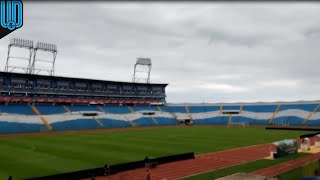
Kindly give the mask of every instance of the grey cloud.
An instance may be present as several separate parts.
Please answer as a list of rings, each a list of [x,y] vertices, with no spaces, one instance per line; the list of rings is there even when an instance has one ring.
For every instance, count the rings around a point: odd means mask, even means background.
[[[313,26],[315,27],[311,27],[307,29],[303,32],[306,37],[310,37],[311,38],[316,36],[319,37],[320,35],[320,26]]]
[[[24,3],[24,26],[0,41],[0,49],[1,59],[0,68],[4,68],[8,40],[13,37],[18,37],[57,44],[59,52],[57,57],[56,74],[65,76],[95,78],[109,80],[130,81],[133,73],[133,67],[136,57],[152,57],[153,67],[151,74],[151,82],[169,82],[167,93],[169,102],[230,102],[253,101],[306,100],[320,99],[319,90],[318,69],[320,40],[318,24],[320,20],[320,5],[316,3],[301,3],[297,4],[281,3],[197,3],[193,2],[169,3],[164,2],[152,3],[141,3],[137,2],[127,3],[99,2],[57,3],[51,2],[45,3],[28,1]]]

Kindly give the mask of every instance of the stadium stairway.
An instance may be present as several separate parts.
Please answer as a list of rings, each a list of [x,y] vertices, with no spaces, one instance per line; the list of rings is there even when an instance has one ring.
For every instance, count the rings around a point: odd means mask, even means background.
[[[129,106],[127,106],[129,110],[131,113],[135,113],[135,111]]]
[[[279,111],[281,106],[281,104],[277,104],[279,105],[277,107],[272,115],[269,120],[269,124],[272,124],[274,119],[276,115]]]
[[[320,108],[320,104],[318,104],[316,108],[311,112],[310,113],[305,119],[304,118],[303,124],[306,124],[309,119],[315,114],[317,113],[317,112]]]
[[[71,110],[65,105],[63,105],[63,108],[69,113],[71,113]]]
[[[97,118],[93,116],[93,120],[94,120],[102,127],[104,127],[103,123]]]
[[[177,116],[174,112],[170,107],[166,107],[166,109],[164,109],[164,112],[166,112],[170,114],[170,116],[171,114],[173,118],[176,119],[177,119]]]
[[[137,125],[133,123],[127,116],[123,115],[122,115],[129,123],[130,125],[134,127],[135,126]]]
[[[53,128],[52,127],[46,119],[42,116],[40,116],[40,120],[43,122],[47,129],[47,130],[52,131]]]
[[[151,115],[150,116],[150,117],[155,124],[157,125],[158,123],[156,119],[156,118]]]
[[[100,106],[97,106],[98,109],[102,112],[106,113],[107,115],[107,111]]]
[[[34,104],[30,105],[29,103],[29,105],[36,115],[41,115],[41,114]]]
[[[51,131],[53,128],[52,127],[46,119],[42,116],[41,115],[41,114],[34,104],[30,105],[29,105],[34,112],[35,114],[40,115],[40,119],[45,126],[46,126],[47,130]]]
[[[220,111],[219,109],[220,113],[221,115],[223,111],[223,106],[224,105],[220,104]]]
[[[186,104],[185,107],[187,114],[188,112],[188,116],[192,122],[192,119],[193,121],[192,114],[190,112],[189,108]]]
[[[175,118],[173,119],[177,119],[177,115],[173,112],[168,112]]]
[[[163,112],[160,106],[157,106],[158,111],[162,113],[163,113]]]
[[[232,114],[229,114],[228,123],[228,124],[232,124]]]

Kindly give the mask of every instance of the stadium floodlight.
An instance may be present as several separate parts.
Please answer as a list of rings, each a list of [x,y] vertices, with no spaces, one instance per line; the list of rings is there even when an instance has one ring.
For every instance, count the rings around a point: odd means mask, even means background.
[[[149,58],[137,58],[137,62],[135,63],[142,65],[150,65],[151,67],[151,59]]]
[[[152,66],[151,59],[149,58],[144,58],[138,57],[135,65],[134,66],[134,72],[132,80],[134,83],[137,82],[141,81],[141,80],[147,83],[150,83],[150,74]],[[148,70],[137,70],[137,66],[147,66],[148,68]],[[137,73],[142,73],[147,74],[147,77],[141,78],[142,77],[137,77]]]
[[[33,41],[19,38],[14,38],[9,41],[7,57],[5,68],[5,72],[11,72],[17,69],[20,69],[26,72],[26,73],[29,72],[33,50]],[[28,51],[29,55],[28,57],[20,57],[12,55],[17,53],[12,53],[11,48],[25,49]],[[10,65],[10,62],[14,60],[14,61],[19,60],[23,60],[28,61],[28,66],[26,67],[20,67],[16,65]]]
[[[18,38],[14,38],[10,40],[9,45],[10,46],[14,46],[28,48],[33,48],[33,41],[31,40],[27,40]]]
[[[41,42],[39,42],[37,43],[35,48],[39,50],[49,51],[53,52],[57,52],[57,46],[54,44],[45,43]]]
[[[37,42],[35,47],[34,49],[33,60],[30,69],[29,73],[32,74],[37,74],[42,71],[43,71],[50,73],[48,74],[52,76],[54,75],[55,67],[55,61],[57,53],[57,46],[54,44],[47,43],[41,42]],[[37,56],[37,52],[39,51],[48,52],[52,54],[52,58],[50,58],[49,60],[45,60],[39,59]],[[51,64],[51,68],[49,69],[37,69],[35,68],[36,62],[42,62]]]

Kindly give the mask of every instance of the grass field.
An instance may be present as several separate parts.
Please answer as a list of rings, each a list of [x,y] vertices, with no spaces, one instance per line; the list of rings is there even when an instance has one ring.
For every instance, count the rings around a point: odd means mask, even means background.
[[[142,160],[146,155],[150,157],[157,157],[188,152],[193,152],[199,154],[257,144],[267,143],[288,138],[295,138],[302,134],[310,133],[312,132],[294,131],[286,131],[266,130],[263,128],[237,128],[215,127],[199,127],[181,128],[171,127],[169,128],[161,128],[124,131],[77,134],[43,136],[8,138],[0,138],[0,179],[6,179],[9,175],[13,175],[15,179],[21,179],[73,171],[90,168],[103,166],[105,163],[114,164],[137,160]]]

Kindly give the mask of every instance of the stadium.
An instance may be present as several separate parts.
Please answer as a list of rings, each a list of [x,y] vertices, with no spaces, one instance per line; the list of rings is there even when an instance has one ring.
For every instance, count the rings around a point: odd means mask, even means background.
[[[137,58],[132,82],[124,82],[55,76],[54,73],[57,48],[55,44],[38,43],[34,45],[33,41],[14,38],[9,43],[7,61],[5,71],[0,72],[1,90],[0,105],[0,147],[1,151],[0,178],[5,179],[11,176],[15,179],[137,179],[209,179],[226,178],[231,175],[239,179],[251,178],[260,179],[298,179],[303,176],[316,176],[315,172],[319,167],[316,161],[320,158],[319,149],[320,139],[317,133],[320,125],[320,101],[260,103],[194,103],[174,104],[166,102],[166,91],[167,83],[158,84],[150,83],[151,59],[145,58]],[[52,65],[47,75],[39,75],[35,65],[40,61],[36,56],[39,51],[49,52],[53,58],[48,62]],[[30,56],[23,59],[28,61],[28,67],[17,67],[10,65],[17,57],[9,51],[13,48],[22,48],[30,52]],[[144,82],[138,82],[135,75],[137,66],[148,66]],[[18,73],[13,70],[21,68],[26,73]],[[283,146],[292,148],[287,152]]]

